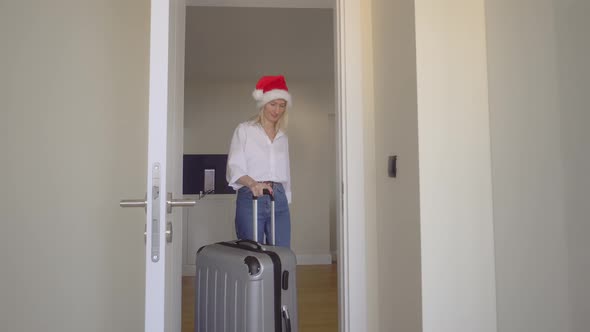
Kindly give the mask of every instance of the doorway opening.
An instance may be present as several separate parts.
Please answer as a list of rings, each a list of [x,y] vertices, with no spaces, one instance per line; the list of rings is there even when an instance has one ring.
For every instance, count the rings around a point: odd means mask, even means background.
[[[338,150],[336,114],[335,53],[334,9],[330,8],[262,8],[234,7],[188,6],[186,11],[184,121],[184,156],[227,155],[232,134],[238,123],[245,121],[257,112],[251,93],[258,78],[263,75],[285,75],[294,103],[289,112],[289,124],[287,131],[289,138],[293,200],[291,206],[292,248],[298,257],[299,291],[313,293],[316,298],[311,300],[316,306],[305,304],[309,294],[301,293],[299,299],[299,323],[302,330],[312,330],[314,325],[323,326],[322,331],[338,331],[337,257],[338,191]],[[198,205],[185,211],[183,225],[183,331],[193,331],[194,280],[196,251],[203,245],[234,239],[235,195],[216,188],[214,192],[199,201]]]

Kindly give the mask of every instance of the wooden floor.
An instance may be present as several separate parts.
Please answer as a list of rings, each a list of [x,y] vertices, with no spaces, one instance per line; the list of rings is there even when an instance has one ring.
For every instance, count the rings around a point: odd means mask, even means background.
[[[337,269],[336,265],[306,265],[308,266],[297,266],[298,305],[299,317],[299,332],[338,332],[338,318]],[[194,277],[183,277],[182,332],[194,332]]]

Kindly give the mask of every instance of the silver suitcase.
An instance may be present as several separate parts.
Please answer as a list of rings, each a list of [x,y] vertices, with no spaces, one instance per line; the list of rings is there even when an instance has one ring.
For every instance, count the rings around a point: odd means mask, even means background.
[[[247,240],[237,240],[208,245],[199,249],[196,258],[195,332],[298,332],[296,281],[296,257],[289,248],[270,245],[263,245],[255,241]],[[255,238],[257,233],[257,198],[253,197],[253,217]],[[271,196],[271,227],[273,235],[272,243],[274,244],[274,197]]]

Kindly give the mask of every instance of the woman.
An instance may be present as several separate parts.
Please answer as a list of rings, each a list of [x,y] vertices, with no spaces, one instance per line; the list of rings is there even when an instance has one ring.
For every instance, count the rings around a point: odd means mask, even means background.
[[[235,222],[237,238],[254,240],[252,215],[253,211],[252,196],[258,196],[258,242],[272,244],[270,205],[270,198],[263,195],[263,190],[268,189],[275,197],[275,224],[276,238],[275,244],[279,246],[290,247],[290,218],[289,205],[291,201],[291,193],[288,139],[285,132],[285,128],[287,120],[287,109],[293,105],[285,80],[283,76],[263,76],[257,83],[253,96],[256,101],[259,112],[254,118],[238,125],[234,132],[228,157],[227,172],[227,182],[237,191],[236,212]]]

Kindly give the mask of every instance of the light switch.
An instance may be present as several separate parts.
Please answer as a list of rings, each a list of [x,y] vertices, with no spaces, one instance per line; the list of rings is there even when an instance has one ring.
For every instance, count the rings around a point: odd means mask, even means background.
[[[397,156],[395,155],[393,156],[389,156],[388,163],[388,176],[391,177],[395,178],[397,175]]]

